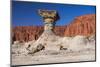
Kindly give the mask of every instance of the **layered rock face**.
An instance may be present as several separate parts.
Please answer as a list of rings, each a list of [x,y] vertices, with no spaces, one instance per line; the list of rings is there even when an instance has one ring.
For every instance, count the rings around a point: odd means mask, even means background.
[[[96,18],[95,20],[95,14],[88,14],[90,15],[86,15],[80,16],[75,18],[73,22],[66,26],[66,30],[65,31],[64,36],[70,36],[83,35],[88,36],[92,34],[95,34],[95,27],[96,23],[95,25],[96,21],[95,23]]]
[[[37,38],[41,35],[43,31],[43,27],[41,26],[20,26],[13,28],[12,35],[12,40],[14,41],[18,41],[25,42],[33,40],[37,40]]]
[[[88,36],[94,34],[95,34],[95,24],[96,26],[95,21],[95,14],[88,14],[90,15],[85,15],[77,17],[73,20],[73,22],[66,26],[55,26],[54,31],[55,34],[59,36],[70,36],[83,35]],[[37,40],[39,37],[43,32],[44,31],[43,26],[16,26],[18,27],[14,27],[12,33],[12,40],[15,41],[27,42],[28,41]]]
[[[41,34],[42,34],[44,30],[43,31],[43,26],[19,26],[14,28],[13,27],[12,36],[13,39],[11,40],[16,41],[27,42],[28,41],[37,40]],[[63,36],[66,26],[57,26],[54,28],[54,32],[56,35]]]

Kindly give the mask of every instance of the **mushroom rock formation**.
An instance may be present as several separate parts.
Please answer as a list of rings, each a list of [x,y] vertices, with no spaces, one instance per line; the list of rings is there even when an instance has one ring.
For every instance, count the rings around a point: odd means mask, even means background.
[[[57,20],[57,12],[54,10],[39,10],[39,15],[42,16],[42,17],[44,21],[44,31],[40,37],[39,36],[38,41],[37,39],[33,46],[32,46],[28,49],[33,52],[33,53],[42,49],[43,49],[43,47],[47,50],[57,50],[61,49],[56,46],[59,44],[56,43],[59,38],[59,36],[56,36],[53,31],[55,24],[56,19],[55,21],[56,18]],[[39,50],[38,48],[41,46],[41,47]],[[39,47],[39,45],[40,45],[40,46]],[[50,45],[51,45],[51,46],[50,47]],[[53,47],[52,48],[52,46],[53,46]],[[53,48],[54,47],[56,48]]]
[[[96,22],[95,15],[96,14],[88,14],[90,15],[86,15],[80,16],[75,18],[73,22],[66,26],[66,30],[65,31],[64,36],[72,36],[81,35],[88,36],[94,34],[95,34],[95,25],[96,27],[95,22],[96,24],[95,20]]]

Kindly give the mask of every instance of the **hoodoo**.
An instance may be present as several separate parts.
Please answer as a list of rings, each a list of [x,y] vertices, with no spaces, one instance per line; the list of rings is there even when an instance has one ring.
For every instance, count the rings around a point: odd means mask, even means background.
[[[34,46],[32,46],[28,49],[33,52],[35,52],[43,49],[50,50],[58,50],[61,48],[57,48],[60,46],[56,46],[59,44],[57,42],[59,38],[59,36],[56,36],[53,31],[54,27],[55,27],[55,23],[59,18],[58,19],[58,15],[57,11],[53,10],[38,10],[39,15],[43,18],[44,24],[44,32],[42,34],[33,45]]]

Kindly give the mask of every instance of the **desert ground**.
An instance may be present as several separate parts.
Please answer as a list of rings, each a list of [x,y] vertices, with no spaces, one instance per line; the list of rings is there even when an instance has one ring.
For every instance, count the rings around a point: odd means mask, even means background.
[[[18,55],[20,54],[16,55],[12,55],[12,65],[25,65],[34,64],[38,64],[53,63],[58,63],[67,62],[65,63],[69,62],[73,62],[88,61],[95,61],[95,50],[87,50],[85,51],[75,52],[61,51],[57,52],[51,51],[42,51],[37,53],[33,55]]]
[[[58,39],[53,41],[57,41],[54,43],[55,42],[50,42],[50,43],[47,41],[45,42],[49,43],[48,45],[50,45],[48,46],[44,47],[49,49],[41,49],[38,51],[33,53],[28,51],[27,48],[29,47],[29,44],[31,44],[30,46],[32,46],[30,49],[32,52],[33,44],[34,45],[36,45],[38,41],[39,44],[40,42],[41,41],[44,43],[45,38],[43,37],[42,40],[41,39],[42,36],[44,36],[44,33],[37,41],[32,41],[25,43],[19,43],[17,40],[12,46],[12,65],[25,65],[34,64],[32,65],[37,64],[53,63],[54,63],[73,62],[88,61],[95,61],[95,36],[93,35],[87,38],[88,37],[83,36],[67,37],[59,38],[55,38],[57,37],[53,38],[54,39]],[[59,48],[58,45],[55,44],[59,44],[59,42],[63,42],[60,44],[62,45],[66,48]],[[51,36],[48,36],[49,40]],[[54,48],[50,47],[52,46],[54,46]],[[50,44],[52,44],[54,45],[49,46],[51,45]],[[51,39],[52,41],[52,37]],[[36,48],[38,48],[37,46]],[[65,46],[66,45],[68,46]]]

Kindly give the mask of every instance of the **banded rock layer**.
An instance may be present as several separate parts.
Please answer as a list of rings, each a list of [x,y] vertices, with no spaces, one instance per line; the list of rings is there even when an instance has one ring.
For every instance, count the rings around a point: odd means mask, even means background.
[[[64,33],[65,36],[70,36],[83,35],[88,36],[94,34],[95,34],[95,28],[96,24],[95,19],[96,21],[95,17],[95,14],[88,14],[90,15],[86,15],[80,16],[75,18],[73,22],[66,26],[66,29]]]

